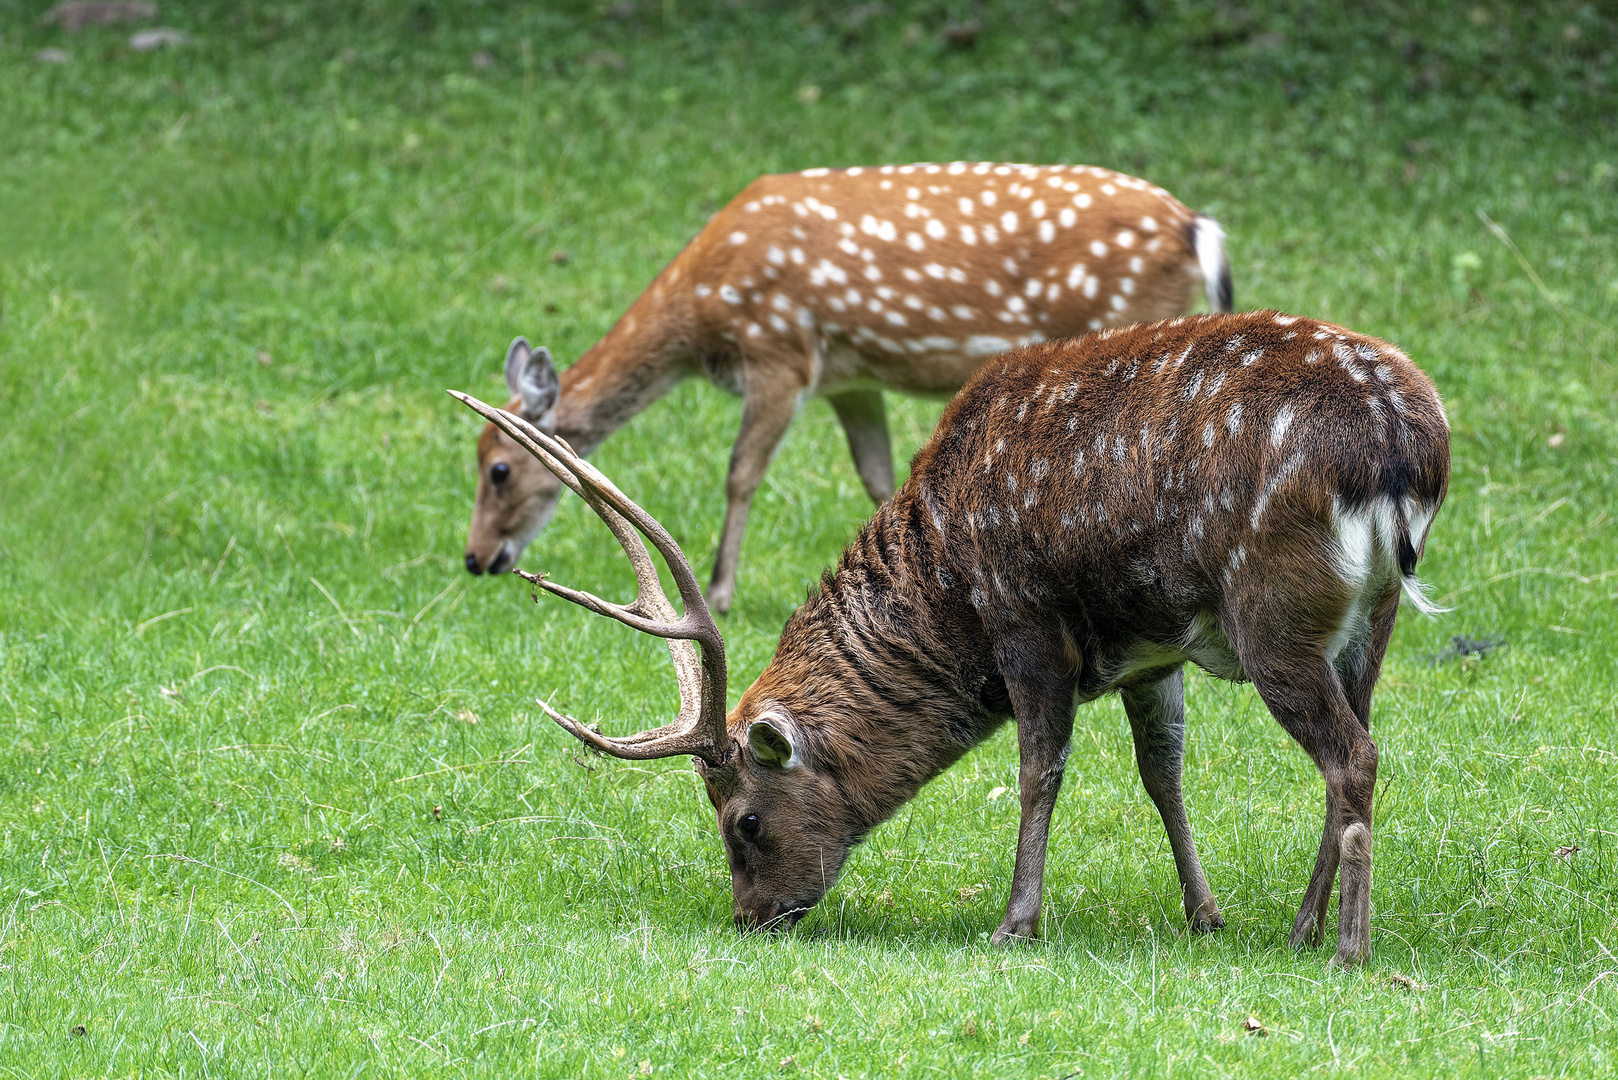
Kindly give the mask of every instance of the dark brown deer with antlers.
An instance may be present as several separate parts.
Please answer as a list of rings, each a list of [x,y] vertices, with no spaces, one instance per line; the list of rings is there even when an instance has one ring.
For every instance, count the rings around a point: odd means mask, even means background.
[[[1252,681],[1269,710],[1320,767],[1327,789],[1324,835],[1291,940],[1318,944],[1341,866],[1338,963],[1367,957],[1376,747],[1369,734],[1370,700],[1402,595],[1429,612],[1413,572],[1448,483],[1448,424],[1432,383],[1393,345],[1308,319],[1261,312],[1178,319],[1029,347],[992,360],[952,401],[895,498],[881,507],[786,625],[771,664],[725,716],[725,649],[689,566],[664,529],[564,445],[518,418],[464,398],[590,502],[632,556],[641,589],[627,608],[530,576],[544,588],[670,641],[684,705],[670,726],[626,738],[608,738],[545,706],[557,723],[592,747],[631,760],[692,753],[715,808],[732,873],[737,923],[749,926],[792,924],[833,886],[850,848],[1009,717],[1017,720],[1022,816],[1009,902],[995,941],[1037,933],[1049,823],[1067,759],[1076,704],[1119,690],[1133,731],[1140,776],[1167,829],[1191,925],[1212,930],[1224,922],[1201,867],[1181,793],[1184,715],[1181,667],[1187,660],[1222,678]],[[665,598],[637,530],[652,540],[673,571],[685,614]]]
[[[809,397],[825,396],[841,422],[862,483],[878,504],[894,493],[894,472],[881,391],[947,397],[991,356],[1019,345],[1187,312],[1201,286],[1214,310],[1230,310],[1231,282],[1219,225],[1145,181],[1098,167],[953,163],[809,171],[760,177],[720,210],[595,346],[558,376],[547,350],[517,338],[506,357],[510,409],[587,454],[686,377],[699,375],[743,398],[741,425],[729,461],[725,515],[707,598],[717,612],[729,610],[750,503],[793,417]],[[464,561],[472,573],[504,572],[548,522],[561,490],[555,479],[491,425],[480,436],[478,488]]]

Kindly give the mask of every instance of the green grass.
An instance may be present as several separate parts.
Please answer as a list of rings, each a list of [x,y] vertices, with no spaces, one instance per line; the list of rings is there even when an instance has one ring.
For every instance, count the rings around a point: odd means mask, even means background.
[[[137,55],[120,29],[66,35],[37,21],[46,0],[0,0],[0,1067],[13,1076],[1237,1075],[1594,1076],[1618,1065],[1618,535],[1618,240],[1618,27],[1598,6],[1212,5],[1170,0],[989,5],[974,49],[947,49],[936,33],[968,6],[648,2],[624,20],[583,4],[164,4],[193,46]],[[620,726],[651,723],[674,696],[658,642],[458,567],[472,484],[472,417],[440,392],[451,386],[495,396],[502,347],[518,332],[577,357],[712,211],[756,173],[814,165],[959,158],[1092,162],[1150,176],[1229,229],[1239,300],[1329,318],[1400,343],[1438,382],[1454,425],[1452,488],[1421,571],[1453,614],[1400,622],[1376,702],[1380,747],[1373,963],[1346,975],[1285,944],[1318,837],[1323,785],[1247,688],[1193,677],[1187,789],[1208,872],[1230,926],[1212,939],[1185,934],[1163,829],[1140,789],[1117,702],[1084,709],[1053,841],[1044,943],[991,950],[1012,866],[1015,748],[1007,729],[935,783],[854,855],[844,880],[791,939],[738,937],[711,813],[687,764],[590,761],[532,705],[540,692]],[[729,637],[735,695],[764,667],[784,618],[869,510],[828,409],[814,403],[797,422],[755,505]],[[596,460],[705,566],[715,541],[737,402],[691,383],[608,442]],[[606,531],[573,500],[524,561],[573,585],[624,594],[631,581]],[[891,405],[902,455],[926,438],[938,405]],[[1430,662],[1456,633],[1506,641],[1486,658]],[[66,66],[31,61],[47,45],[74,54]]]

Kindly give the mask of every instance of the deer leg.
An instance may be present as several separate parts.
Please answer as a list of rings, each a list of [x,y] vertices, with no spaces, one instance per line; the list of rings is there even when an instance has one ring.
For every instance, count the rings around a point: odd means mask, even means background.
[[[1346,701],[1363,729],[1369,731],[1371,697],[1397,616],[1398,592],[1396,585],[1379,602],[1373,613],[1370,636],[1355,656],[1339,658],[1338,674]],[[1339,840],[1344,823],[1340,820],[1336,805],[1328,789],[1322,837],[1315,865],[1289,941],[1294,947],[1319,946],[1323,940],[1332,887],[1340,866]]]
[[[1398,611],[1399,589],[1395,584],[1379,601],[1372,614],[1370,635],[1355,661],[1339,673],[1349,705],[1364,727],[1369,731],[1371,698],[1394,627]]]
[[[1017,724],[1021,815],[1013,878],[1006,913],[990,941],[995,944],[1038,936],[1041,911],[1044,869],[1050,825],[1068,757],[1074,713],[1075,672],[1062,640],[1031,633],[1002,636],[995,644],[996,659],[1007,686]]]
[[[745,396],[740,430],[730,458],[727,482],[727,508],[707,598],[710,608],[721,614],[728,612],[733,597],[740,552],[752,500],[770,462],[796,412],[799,387],[774,382],[749,383]]]
[[[892,497],[896,488],[891,448],[881,391],[873,390],[852,390],[828,396],[828,400],[844,429],[855,466],[869,496],[879,505]]]
[[[1344,967],[1362,963],[1368,956],[1372,846],[1371,820],[1378,751],[1367,730],[1350,705],[1336,671],[1317,648],[1276,652],[1273,645],[1286,637],[1254,633],[1250,635],[1231,635],[1249,677],[1278,723],[1294,737],[1319,767],[1327,786],[1327,816],[1315,867],[1292,933],[1293,944],[1318,941],[1335,871],[1340,869],[1339,943],[1333,962]],[[1269,641],[1269,649],[1251,643]]]
[[[1184,747],[1184,704],[1183,671],[1178,669],[1173,674],[1153,684],[1124,688],[1121,695],[1132,729],[1137,765],[1145,789],[1160,813],[1169,840],[1181,886],[1185,915],[1194,930],[1206,932],[1222,928],[1225,923],[1203,873],[1183,799],[1181,783]]]

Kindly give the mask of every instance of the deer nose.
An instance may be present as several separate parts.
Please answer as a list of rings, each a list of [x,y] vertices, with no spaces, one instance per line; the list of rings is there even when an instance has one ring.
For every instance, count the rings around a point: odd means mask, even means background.
[[[481,575],[483,571],[479,564],[478,558],[475,553],[468,552],[465,556],[465,565],[467,570],[474,575]]]

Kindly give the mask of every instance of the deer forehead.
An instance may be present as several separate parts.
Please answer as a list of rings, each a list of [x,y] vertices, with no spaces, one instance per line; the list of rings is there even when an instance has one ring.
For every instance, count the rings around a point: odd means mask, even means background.
[[[487,463],[491,457],[500,454],[509,454],[519,449],[516,443],[501,431],[492,423],[486,423],[480,432],[477,445],[477,454],[480,466]],[[514,398],[504,406],[505,411],[515,413],[520,409],[520,400]],[[515,459],[519,464],[528,460],[528,454],[518,454]]]

